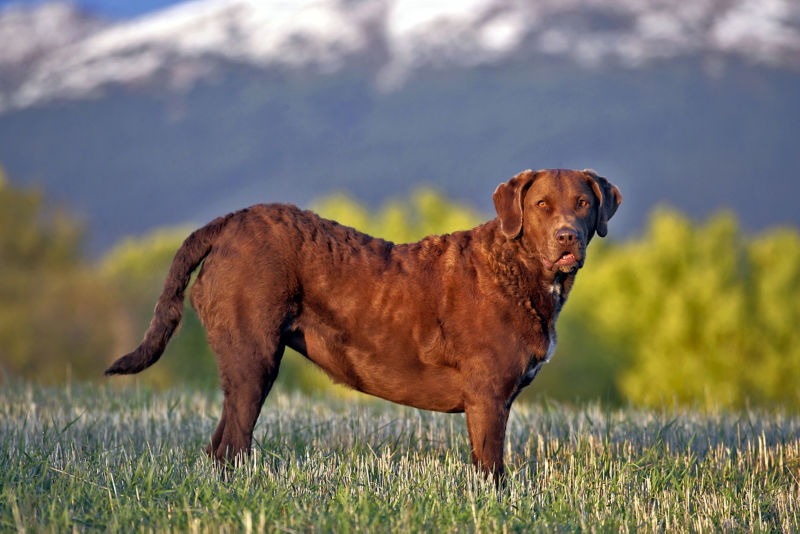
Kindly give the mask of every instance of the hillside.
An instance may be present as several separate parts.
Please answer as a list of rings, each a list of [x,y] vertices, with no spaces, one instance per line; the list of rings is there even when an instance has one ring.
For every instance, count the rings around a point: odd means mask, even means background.
[[[592,167],[613,179],[625,195],[625,208],[615,220],[614,236],[637,231],[654,204],[666,201],[700,218],[717,209],[735,209],[748,230],[784,223],[800,224],[800,212],[794,208],[800,164],[796,141],[800,119],[800,10],[790,2],[727,1],[695,3],[691,10],[679,2],[565,4],[545,2],[526,7],[506,0],[475,2],[460,10],[403,10],[391,2],[307,1],[274,13],[258,2],[205,0],[114,23],[61,6],[56,23],[64,29],[58,41],[44,29],[35,44],[20,45],[19,23],[40,28],[43,10],[0,10],[0,41],[17,44],[0,56],[0,160],[15,181],[37,184],[86,215],[93,251],[103,250],[123,235],[141,233],[155,226],[190,221],[198,224],[226,210],[264,201],[288,201],[305,204],[333,190],[347,190],[370,204],[427,182],[490,213],[489,197],[496,184],[525,167]]]

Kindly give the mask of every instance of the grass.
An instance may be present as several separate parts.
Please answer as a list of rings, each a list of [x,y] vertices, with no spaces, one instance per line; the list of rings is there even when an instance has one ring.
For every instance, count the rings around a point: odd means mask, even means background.
[[[507,487],[498,492],[467,467],[468,449],[463,416],[428,413],[370,400],[348,401],[276,392],[268,399],[257,427],[254,454],[228,478],[222,475],[201,451],[216,424],[221,404],[220,394],[177,390],[163,392],[84,385],[50,388],[11,382],[0,388],[0,531],[110,530],[115,531],[435,531],[525,532],[582,531],[800,531],[800,415],[759,411],[607,409],[593,403],[574,407],[544,403],[515,406],[509,424],[506,458],[509,475]]]

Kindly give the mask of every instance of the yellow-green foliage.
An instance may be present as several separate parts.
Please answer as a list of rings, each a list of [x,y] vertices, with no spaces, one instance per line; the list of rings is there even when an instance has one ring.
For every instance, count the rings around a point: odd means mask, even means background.
[[[111,343],[113,307],[103,284],[93,276],[80,254],[81,227],[64,212],[45,205],[40,192],[12,187],[0,173],[0,371],[36,376],[47,381],[62,381],[67,373],[72,372],[77,376],[91,375],[95,365]]]
[[[643,237],[621,244],[595,248],[589,256],[586,268],[580,275],[563,317],[562,339],[576,334],[569,328],[577,322],[591,326],[591,335],[620,360],[615,383],[622,397],[638,403],[657,405],[665,401],[693,402],[699,400],[725,406],[734,406],[749,402],[800,405],[797,385],[800,377],[800,236],[796,230],[772,230],[750,239],[742,235],[732,214],[720,214],[698,226],[676,212],[663,210],[655,213]],[[573,356],[576,363],[586,359],[604,359],[599,350]]]
[[[471,228],[485,221],[485,217],[467,206],[449,201],[440,193],[430,188],[422,188],[413,192],[409,201],[390,200],[374,213],[368,210],[347,194],[338,194],[327,197],[315,205],[314,210],[321,215],[370,234],[397,243],[406,243],[416,241],[427,235],[448,233]]]
[[[753,236],[742,235],[732,214],[720,214],[699,225],[673,210],[657,211],[640,237],[624,242],[596,238],[558,324],[558,352],[522,398],[542,393],[561,399],[592,398],[658,405],[664,401],[709,403],[718,406],[739,406],[748,402],[800,407],[800,237],[796,229],[775,229]],[[53,381],[61,379],[68,368],[79,378],[97,377],[110,361],[137,346],[149,322],[172,257],[191,227],[162,231],[120,243],[95,267],[81,259],[79,226],[64,213],[48,209],[39,193],[11,188],[0,175],[0,360],[4,371]],[[423,188],[404,201],[392,201],[373,211],[344,194],[327,197],[314,206],[319,214],[395,242],[411,242],[423,236],[470,228],[490,218]],[[207,345],[204,331],[187,301],[183,325],[160,362],[137,379],[159,386],[180,382],[211,387],[217,380],[215,357]],[[308,392],[332,388],[331,381],[299,356],[287,350],[278,384]]]

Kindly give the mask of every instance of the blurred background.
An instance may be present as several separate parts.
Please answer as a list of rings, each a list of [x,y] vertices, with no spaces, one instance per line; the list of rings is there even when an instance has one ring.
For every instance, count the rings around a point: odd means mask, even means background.
[[[26,2],[0,0],[0,327],[0,371],[5,380],[23,379],[58,384],[73,380],[98,380],[107,363],[136,345],[145,330],[173,254],[190,230],[223,213],[259,202],[292,202],[367,232],[399,242],[470,227],[493,217],[491,194],[498,183],[527,168],[593,168],[621,188],[624,200],[605,240],[596,239],[558,326],[557,354],[525,394],[569,401],[597,399],[613,404],[709,403],[726,407],[753,405],[800,409],[800,25],[800,4],[795,0],[452,0],[255,0]],[[216,364],[195,314],[190,310],[160,363],[134,380],[154,386],[217,387]],[[348,395],[295,354],[286,354],[279,387]]]

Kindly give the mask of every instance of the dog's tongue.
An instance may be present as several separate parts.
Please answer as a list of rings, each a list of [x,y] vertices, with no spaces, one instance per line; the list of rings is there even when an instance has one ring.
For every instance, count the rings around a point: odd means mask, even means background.
[[[575,258],[574,254],[570,253],[565,253],[565,254],[561,256],[557,262],[558,264],[565,265],[573,263],[576,261]]]
[[[547,269],[551,269],[556,266],[567,266],[576,263],[576,259],[573,253],[564,253],[559,259],[554,262],[552,262],[547,259],[543,257],[542,262]]]

